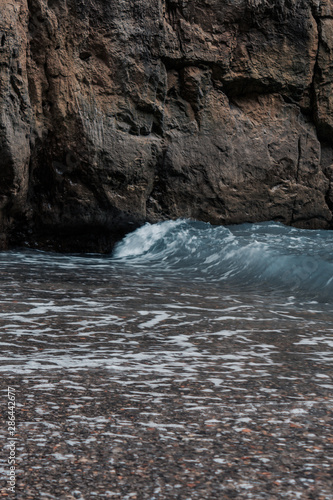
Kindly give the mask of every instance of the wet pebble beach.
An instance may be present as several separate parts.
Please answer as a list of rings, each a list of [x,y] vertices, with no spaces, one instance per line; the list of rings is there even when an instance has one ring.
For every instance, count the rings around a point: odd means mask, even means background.
[[[291,293],[277,293],[263,286],[261,290],[212,282],[184,280],[180,275],[167,276],[145,269],[121,266],[107,268],[104,259],[57,256],[35,252],[2,253],[1,266],[0,328],[1,332],[1,442],[3,451],[1,466],[1,497],[23,499],[91,499],[95,498],[211,500],[216,499],[333,499],[333,384],[332,380],[333,342],[333,314],[329,302],[303,300]],[[16,415],[16,477],[15,494],[8,490],[8,431],[6,421],[8,386],[15,389]]]

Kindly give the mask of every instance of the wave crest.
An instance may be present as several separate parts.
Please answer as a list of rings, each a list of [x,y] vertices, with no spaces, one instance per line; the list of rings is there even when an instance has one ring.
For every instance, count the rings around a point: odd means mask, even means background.
[[[217,281],[225,281],[236,282],[242,285],[257,285],[264,282],[274,288],[285,288],[292,290],[319,292],[327,296],[333,296],[333,260],[332,255],[333,231],[314,231],[297,229],[273,222],[224,227],[186,220],[164,221],[153,225],[148,223],[126,237],[117,245],[113,254],[113,258],[133,265],[150,267],[171,272],[182,272],[192,278],[207,278]]]

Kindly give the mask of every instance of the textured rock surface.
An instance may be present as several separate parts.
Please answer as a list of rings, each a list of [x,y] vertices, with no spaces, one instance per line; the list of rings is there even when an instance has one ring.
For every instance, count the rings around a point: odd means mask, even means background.
[[[1,247],[20,244],[67,250],[109,250],[116,239],[142,222],[184,216],[221,224],[272,219],[303,227],[332,228],[333,191],[333,2],[328,0],[17,0],[0,0],[0,201]]]

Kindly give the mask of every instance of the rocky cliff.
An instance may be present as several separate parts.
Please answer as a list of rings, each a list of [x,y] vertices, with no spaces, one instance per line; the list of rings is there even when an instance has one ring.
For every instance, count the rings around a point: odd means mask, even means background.
[[[108,251],[115,240],[144,221],[155,221],[167,218],[189,217],[220,224],[272,220],[307,228],[332,228],[333,201],[333,0],[0,0],[0,202],[1,248],[20,244],[63,250]]]

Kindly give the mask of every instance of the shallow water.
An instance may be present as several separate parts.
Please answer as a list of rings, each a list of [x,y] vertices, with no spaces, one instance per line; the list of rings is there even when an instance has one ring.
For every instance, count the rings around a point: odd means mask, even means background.
[[[220,228],[201,223],[174,221],[141,228],[120,243],[112,256],[66,256],[26,250],[0,253],[0,307],[2,395],[9,384],[17,387],[18,433],[18,498],[27,498],[27,483],[33,499],[37,490],[41,498],[94,498],[256,498],[332,498],[333,432],[332,428],[333,388],[332,374],[333,346],[333,262],[332,255],[333,233],[322,231],[304,231],[271,223]],[[0,437],[6,442],[5,429]],[[95,480],[87,479],[88,471]]]

